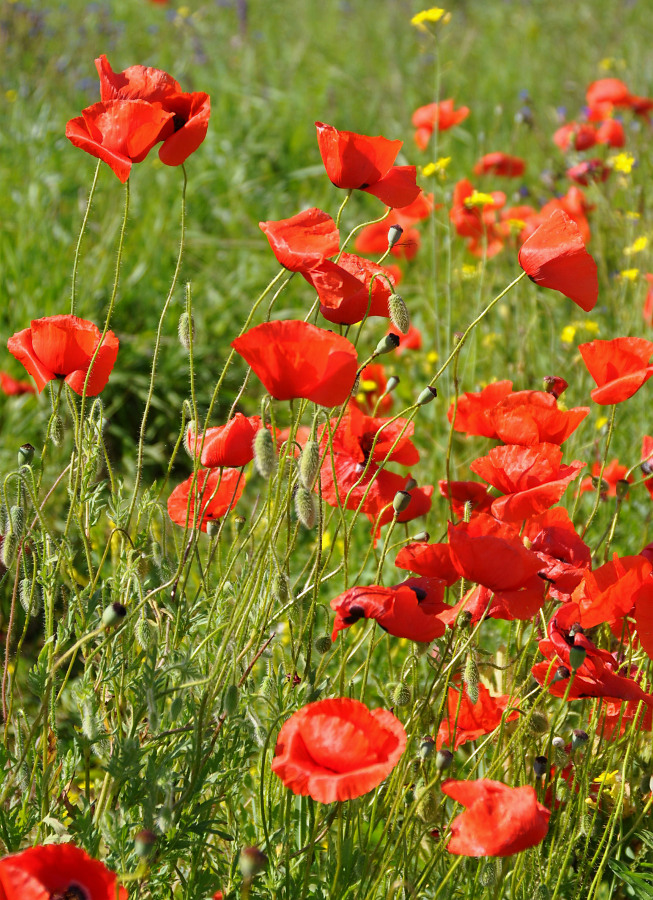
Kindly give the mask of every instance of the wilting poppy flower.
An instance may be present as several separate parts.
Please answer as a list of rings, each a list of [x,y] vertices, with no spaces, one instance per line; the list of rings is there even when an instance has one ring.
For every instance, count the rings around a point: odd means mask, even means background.
[[[549,596],[559,600],[568,600],[571,593],[591,567],[592,558],[590,549],[577,533],[565,507],[556,507],[526,520],[523,532],[523,538],[528,540],[528,546],[531,551],[537,554],[542,564],[539,575],[545,578],[549,586]]]
[[[402,141],[392,141],[380,136],[374,137],[338,130],[327,124],[316,122],[318,145],[328,177],[335,186],[344,189],[359,189],[372,194],[392,208],[407,206],[419,196],[421,190],[416,183],[416,166],[393,166],[394,161],[402,145]]]
[[[616,119],[608,118],[597,128],[597,143],[607,145],[613,148],[620,148],[625,146],[626,142],[626,138],[624,128],[621,122]]]
[[[66,126],[66,137],[76,146],[109,165],[121,182],[125,182],[130,174],[132,163],[142,161],[152,147],[162,139],[162,135],[168,126],[172,127],[173,113],[165,110],[158,104],[152,104],[143,100],[121,100],[116,99],[94,104],[82,111],[82,116],[71,119]]]
[[[550,811],[538,802],[535,790],[530,786],[513,788],[500,782],[484,779],[473,781],[459,781],[448,779],[442,783],[442,792],[466,807],[466,811],[455,818],[451,826],[452,836],[447,846],[449,852],[458,855],[477,857],[507,857],[540,843],[547,835]]]
[[[172,166],[180,165],[200,146],[206,135],[210,114],[210,96],[204,92],[184,93],[175,79],[162,70],[138,65],[132,66],[119,73],[113,72],[106,56],[102,55],[94,61],[100,78],[101,99],[105,102],[115,100],[146,101],[155,107],[160,106],[171,118],[160,135],[163,143],[159,151],[159,157],[164,164]]]
[[[79,898],[83,900],[127,900],[128,890],[116,884],[116,875],[104,866],[101,862],[90,857],[81,849],[70,843],[62,843],[33,847],[22,852],[7,856],[0,860],[0,897],[4,900],[45,900],[59,898]]]
[[[468,107],[463,106],[454,111],[454,100],[450,98],[442,101],[431,103],[416,109],[412,116],[412,123],[416,129],[414,140],[420,150],[426,149],[432,134],[435,130],[446,131],[466,119],[470,111]]]
[[[334,221],[328,214],[317,208],[311,208],[287,219],[276,221],[259,222],[259,226],[266,236],[276,258],[280,264],[289,270],[302,272],[317,266],[327,258],[336,255],[339,249],[339,232]]]
[[[0,390],[8,396],[19,395],[27,393],[35,393],[35,390],[31,383],[14,379],[6,372],[0,371]]]
[[[357,355],[353,344],[345,338],[302,321],[291,320],[267,322],[252,328],[232,342],[231,346],[245,359],[271,395],[279,400],[304,398],[324,406],[340,405],[348,398],[355,380],[357,369]]]
[[[436,614],[447,608],[443,601],[445,582],[434,578],[415,578],[395,586],[385,587],[376,585],[351,588],[331,601],[331,607],[336,613],[333,630],[332,639],[336,639],[338,632],[365,618],[374,618],[381,627],[391,635],[427,644],[444,634],[446,629]]]
[[[470,436],[474,435],[493,438],[498,438],[495,428],[491,420],[491,413],[498,404],[512,392],[512,381],[505,380],[491,383],[479,392],[467,392],[459,397],[454,416],[454,404],[450,406],[447,415],[455,430],[463,432]]]
[[[576,408],[569,410],[560,410],[552,393],[541,391],[520,391],[508,394],[492,409],[488,410],[488,415],[498,438],[507,444],[533,445],[539,443],[554,443],[560,445],[574,432],[580,423],[589,413],[589,407]]]
[[[31,321],[30,328],[14,334],[6,343],[11,354],[24,365],[29,374],[33,376],[40,393],[49,381],[60,378],[64,379],[75,393],[82,395],[90,365],[101,338],[101,332],[93,323],[72,315],[58,315]],[[87,396],[94,396],[100,393],[106,385],[117,357],[119,342],[112,331],[108,331],[96,357],[87,387]]]
[[[316,289],[320,302],[320,312],[327,321],[339,324],[355,324],[362,321],[366,315],[389,317],[388,300],[394,289],[394,283],[387,269],[382,266],[356,255],[343,253],[337,264],[326,259],[308,271],[301,271],[304,278]]]
[[[351,799],[364,795],[378,786],[397,764],[406,747],[406,734],[402,724],[391,712],[382,709],[370,710],[362,703],[352,699],[343,698],[322,700],[303,707],[286,721],[280,731],[271,768],[293,793],[310,796],[322,804]]]
[[[519,264],[532,281],[544,287],[559,291],[579,305],[586,313],[595,307],[598,296],[598,280],[596,263],[586,249],[579,230],[573,220],[563,210],[556,210],[524,243],[519,252]]]
[[[207,468],[226,467],[238,468],[245,465],[254,458],[253,444],[255,436],[261,425],[260,416],[246,417],[238,412],[227,424],[210,428],[202,435],[194,436],[191,424],[187,429],[186,444],[190,453],[197,455],[201,452],[201,464]]]
[[[600,405],[609,405],[621,402],[633,396],[653,374],[653,365],[648,365],[653,352],[653,343],[642,338],[632,337],[622,337],[609,340],[597,340],[579,345],[578,349],[589,372],[598,386],[591,393],[592,400]]]
[[[481,736],[493,732],[500,724],[507,708],[518,705],[518,700],[507,695],[495,696],[479,681],[477,702],[473,703],[464,685],[449,688],[447,696],[447,715],[440,725],[436,739],[437,749],[447,745],[453,752],[464,743],[475,740]],[[520,713],[519,709],[512,709],[505,717],[505,723],[518,719]]]
[[[595,145],[597,141],[596,130],[590,123],[584,123],[570,122],[560,127],[554,134],[553,139],[557,146],[564,151],[572,148],[577,151],[583,151],[589,149]]]
[[[620,465],[618,459],[614,459],[604,466],[601,480],[607,484],[607,489],[601,488],[601,494],[602,498],[609,497],[615,497],[617,494],[617,484],[624,479],[628,471],[628,467],[624,465]],[[592,467],[592,475],[581,480],[580,491],[583,492],[596,490],[591,477],[598,478],[601,472],[601,462],[595,462]],[[627,479],[630,484],[633,480],[632,474]]]
[[[483,156],[475,165],[473,171],[474,175],[492,174],[505,177],[520,177],[524,173],[526,166],[526,162],[519,157],[511,156],[502,152],[493,152]]]
[[[562,465],[562,452],[559,446],[547,442],[525,447],[514,445],[499,446],[490,450],[489,454],[472,462],[469,469],[506,495],[495,500],[492,505],[492,515],[505,521],[518,522],[543,512],[559,501],[569,483],[576,478],[586,463],[575,461],[568,465]]]
[[[610,166],[606,165],[600,158],[594,158],[589,160],[585,160],[568,169],[566,173],[567,177],[579,184],[586,186],[593,182],[601,183],[607,180],[612,170]]]
[[[240,469],[222,469],[200,470],[197,474],[197,478],[192,474],[183,482],[175,488],[168,499],[167,507],[169,516],[174,523],[184,528],[199,527],[203,532],[207,531],[208,523],[220,519],[236,505],[244,490],[245,479]],[[195,510],[196,499],[200,505],[200,514]]]

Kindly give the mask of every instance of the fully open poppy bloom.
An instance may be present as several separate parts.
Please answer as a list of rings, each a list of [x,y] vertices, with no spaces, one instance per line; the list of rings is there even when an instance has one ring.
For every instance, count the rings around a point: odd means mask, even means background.
[[[159,106],[171,117],[161,133],[162,144],[158,155],[164,164],[174,166],[182,164],[200,145],[206,136],[210,114],[210,96],[203,92],[183,93],[177,81],[164,71],[139,65],[132,66],[119,73],[113,72],[106,56],[102,55],[94,61],[100,78],[101,100],[105,102],[116,100],[131,101],[146,101],[155,107]]]
[[[653,374],[653,365],[649,365],[653,350],[653,343],[642,338],[632,337],[622,337],[609,340],[597,340],[579,345],[578,349],[589,372],[598,386],[591,393],[592,400],[600,405],[610,405],[624,401],[636,393]]]
[[[382,709],[370,710],[362,703],[352,699],[343,698],[321,700],[303,707],[286,721],[280,731],[271,768],[293,793],[310,796],[322,804],[357,798],[376,788],[396,765],[404,752],[407,738],[403,725],[391,712]]]
[[[449,852],[458,855],[477,857],[507,857],[536,845],[544,839],[548,831],[550,811],[538,802],[535,790],[530,786],[515,788],[493,780],[459,781],[448,779],[442,783],[442,792],[466,807],[466,811],[455,818],[451,826],[452,836],[447,846]]]
[[[238,411],[233,418],[225,425],[209,428],[206,432],[195,437],[192,424],[187,427],[186,445],[190,454],[198,455],[201,449],[201,464],[207,468],[224,467],[238,468],[245,465],[254,458],[253,441],[262,424],[260,416],[246,417]]]
[[[587,106],[593,109],[605,104],[609,104],[608,112],[615,106],[627,106],[630,104],[631,94],[627,86],[622,80],[613,77],[609,77],[594,81],[589,86],[586,93],[586,98]]]
[[[76,146],[107,163],[122,183],[129,179],[132,163],[142,161],[154,145],[160,141],[165,130],[172,127],[174,113],[164,110],[160,104],[152,104],[143,100],[123,100],[116,99],[94,104],[82,111],[82,116],[71,119],[66,126],[66,137]]]
[[[454,429],[465,433],[470,436],[474,435],[493,438],[498,438],[495,428],[491,420],[491,413],[498,404],[512,392],[512,381],[505,380],[489,384],[479,392],[467,392],[459,397],[454,417],[454,404],[450,406],[447,414],[449,422],[453,422]]]
[[[356,255],[343,253],[337,264],[326,259],[308,271],[301,271],[304,278],[316,289],[320,302],[320,312],[327,321],[339,324],[355,324],[362,321],[366,315],[372,316],[389,317],[388,300],[394,289],[394,281],[386,268]]]
[[[483,735],[493,732],[500,724],[507,708],[517,706],[519,701],[507,695],[494,696],[480,681],[478,687],[478,700],[473,704],[464,686],[450,686],[447,696],[447,715],[440,724],[436,738],[437,749],[447,746],[454,752],[464,743],[475,740]],[[520,713],[519,709],[511,709],[505,717],[505,723],[518,719]]]
[[[357,369],[357,353],[352,343],[342,336],[334,334],[302,321],[291,320],[267,322],[252,328],[232,342],[231,346],[245,359],[271,395],[279,400],[304,398],[324,406],[340,405],[348,398],[355,381]]]
[[[68,842],[33,847],[22,852],[7,856],[0,860],[0,897],[4,900],[48,900],[52,898],[79,898],[83,900],[127,900],[128,890],[116,884],[116,876],[99,861],[88,856],[85,851]]]
[[[8,396],[13,396],[28,393],[35,393],[35,389],[29,382],[17,380],[13,378],[7,373],[3,371],[0,371],[0,390]]]
[[[603,623],[613,623],[632,612],[639,597],[645,598],[642,602],[653,603],[653,581],[650,577],[653,567],[649,561],[640,555],[619,558],[615,553],[612,560],[593,570],[587,572],[572,594],[571,601],[577,605],[579,612],[577,621],[584,628],[590,628]]]
[[[459,580],[460,576],[459,572],[452,561],[449,543],[439,543],[416,542],[407,545],[399,551],[395,560],[395,567],[414,572],[422,576],[436,578],[443,581],[449,587]]]
[[[340,131],[330,125],[316,121],[318,145],[328,177],[335,186],[344,189],[359,189],[372,194],[394,209],[407,206],[419,196],[421,190],[416,183],[416,166],[393,166],[402,145],[402,141],[392,141],[380,136],[373,137],[346,131]]]
[[[393,420],[380,417],[372,417],[367,415],[351,402],[336,429],[337,420],[332,420],[330,429],[323,427],[320,431],[322,441],[332,447],[333,453],[347,455],[357,462],[366,463],[371,458],[374,463],[395,462],[405,465],[412,465],[419,461],[419,452],[411,440],[414,430],[414,423],[408,423],[405,419],[399,418]],[[324,465],[331,464],[327,458]]]
[[[602,498],[617,496],[617,486],[618,482],[624,480],[628,470],[627,466],[619,464],[618,459],[613,459],[604,466],[601,480],[607,484],[607,489],[601,488],[601,494]],[[601,462],[595,462],[592,467],[592,475],[582,479],[580,487],[581,492],[596,490],[591,477],[598,478],[601,472]],[[626,481],[633,482],[633,477],[631,474]]]
[[[332,217],[316,207],[303,211],[287,219],[275,221],[259,222],[259,226],[266,236],[276,258],[280,264],[289,270],[302,272],[317,266],[327,258],[336,255],[339,249],[339,232]]]
[[[505,177],[520,177],[524,172],[526,167],[526,163],[522,158],[508,155],[502,152],[493,152],[483,156],[475,165],[473,171],[474,175],[492,174]]]
[[[620,121],[616,119],[609,118],[600,124],[597,130],[597,143],[604,144],[613,148],[620,148],[625,146],[626,142],[626,137],[623,125]]]
[[[414,136],[415,142],[420,150],[425,150],[434,131],[446,131],[466,119],[470,111],[468,107],[463,106],[454,111],[454,100],[450,98],[445,100],[428,104],[416,109],[412,116],[412,123],[417,129]]]
[[[579,305],[586,313],[595,307],[598,296],[598,280],[596,263],[587,251],[579,230],[574,221],[563,210],[556,210],[524,243],[519,252],[519,264],[532,281],[542,286],[559,291]]]
[[[197,474],[197,478],[192,474],[172,491],[167,504],[168,513],[172,521],[183,528],[199,527],[203,532],[207,531],[208,523],[220,519],[236,505],[244,490],[245,478],[239,469],[225,469],[200,470]],[[200,512],[196,511],[196,500],[200,505]]]
[[[597,141],[596,136],[596,129],[590,123],[584,123],[570,122],[557,129],[553,137],[554,142],[561,150],[566,151],[572,148],[577,151],[583,151],[589,149],[595,145]]]
[[[64,379],[74,392],[81,395],[90,366],[101,337],[101,332],[93,323],[72,315],[59,315],[31,321],[30,328],[16,333],[8,339],[7,345],[10,352],[34,378],[40,393],[48,382],[59,378]],[[108,331],[97,354],[87,386],[87,396],[94,396],[100,393],[106,385],[117,357],[119,342],[112,331]]]
[[[539,443],[552,443],[560,445],[574,432],[580,423],[590,412],[589,406],[567,410],[560,410],[552,393],[543,391],[520,391],[508,394],[492,409],[488,410],[488,416],[498,438],[507,444],[533,445]]]
[[[556,444],[542,443],[526,447],[515,445],[506,445],[493,448],[488,455],[471,462],[470,469],[505,495],[492,502],[492,513],[496,518],[511,522],[518,522],[543,512],[559,501],[569,483],[576,478],[586,463],[575,461],[568,465],[562,465],[562,451]]]
[[[436,615],[448,607],[443,602],[445,582],[434,578],[414,578],[396,586],[384,587],[376,585],[351,588],[331,601],[331,607],[336,613],[332,636],[332,640],[336,639],[338,632],[365,618],[374,618],[381,627],[391,635],[422,643],[429,643],[445,633],[446,627]]]
[[[608,651],[599,649],[587,638],[579,624],[580,608],[575,602],[561,605],[548,623],[548,637],[540,641],[538,647],[547,660],[533,665],[531,672],[538,683],[546,686],[553,696],[562,697],[567,696],[568,701],[585,697],[605,697],[609,699],[641,701],[653,707],[653,695],[647,694],[630,676],[619,673],[620,665],[615,656]],[[568,651],[573,647],[580,647],[586,651],[584,662],[573,672]],[[569,677],[573,682],[568,685]]]

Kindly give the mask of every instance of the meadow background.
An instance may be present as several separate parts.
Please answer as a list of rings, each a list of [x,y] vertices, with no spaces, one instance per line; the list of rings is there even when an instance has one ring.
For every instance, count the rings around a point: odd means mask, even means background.
[[[1,349],[31,319],[68,311],[73,253],[96,162],[65,139],[65,123],[99,98],[94,58],[105,53],[116,72],[136,63],[168,70],[184,88],[211,94],[211,121],[205,142],[188,160],[187,243],[180,278],[164,333],[146,445],[144,484],[160,486],[179,435],[180,411],[189,391],[188,358],[176,335],[187,282],[191,282],[195,328],[195,390],[203,410],[249,307],[279,270],[258,221],[287,218],[308,205],[335,215],[342,198],[324,175],[313,122],[405,141],[400,163],[425,165],[438,157],[451,157],[444,179],[417,179],[448,208],[457,181],[485,151],[500,150],[525,158],[528,170],[513,188],[490,178],[477,179],[480,190],[505,189],[510,203],[521,199],[538,206],[566,188],[564,156],[550,139],[565,108],[567,119],[578,118],[588,83],[606,75],[623,78],[633,93],[649,97],[653,91],[649,4],[645,2],[454,2],[436,45],[409,23],[422,6],[412,0],[154,3],[144,0],[47,5],[39,2],[0,2],[0,369],[25,377],[18,363]],[[227,719],[217,741],[194,730],[199,702],[209,702],[192,687],[176,693],[155,679],[157,659],[124,649],[120,676],[126,707],[149,719],[151,733],[176,733],[159,754],[124,741],[105,753],[111,713],[95,707],[96,732],[80,756],[63,756],[64,774],[81,770],[77,816],[64,824],[89,850],[107,845],[113,868],[139,874],[135,897],[209,897],[219,887],[228,897],[248,896],[238,871],[238,852],[246,845],[262,845],[265,834],[258,805],[261,760],[286,707],[284,672],[277,659],[256,667],[246,680],[237,713]],[[322,831],[323,816],[305,799],[291,800],[265,776],[268,812],[278,813],[265,845],[282,847],[272,866],[253,883],[251,897],[570,897],[592,884],[595,897],[653,897],[651,882],[613,867],[594,885],[592,830],[578,802],[557,832],[547,879],[530,861],[491,870],[475,860],[463,860],[448,884],[442,884],[452,859],[425,862],[421,837],[401,831],[387,846],[383,832],[367,828],[365,809],[356,820],[339,818],[337,850],[304,854],[309,836]],[[647,283],[620,273],[653,269],[648,247],[634,258],[626,252],[639,236],[651,236],[650,126],[628,116],[628,150],[637,158],[632,175],[615,176],[605,184],[586,189],[594,206],[589,250],[598,262],[600,302],[588,316],[560,296],[523,281],[473,334],[460,359],[460,391],[476,390],[493,379],[513,379],[515,389],[539,388],[544,375],[561,375],[570,383],[566,406],[589,405],[593,385],[576,349],[578,342],[621,335],[650,335],[641,315]],[[129,487],[149,374],[154,335],[177,257],[181,171],[163,166],[154,152],[132,171],[131,201],[117,305],[111,327],[119,337],[121,353],[104,395],[105,443],[115,470]],[[388,360],[385,372],[402,378],[396,391],[395,411],[410,404],[450,351],[452,341],[499,290],[519,275],[516,253],[508,247],[486,264],[465,251],[464,241],[452,233],[445,208],[422,227],[422,246],[400,288],[424,347],[409,356]],[[79,266],[77,315],[102,322],[112,286],[124,191],[108,167],[102,165]],[[47,391],[40,396],[0,397],[0,472],[14,470],[17,448],[26,441],[41,447],[50,411]],[[165,636],[181,682],[199,679],[200,661],[187,650],[210,633],[220,653],[221,630],[200,610],[201,585],[190,579],[187,605],[171,611],[172,637]],[[420,485],[441,479],[450,429],[445,415],[453,392],[450,372],[439,383],[440,398],[420,412],[414,442],[421,449]],[[472,112],[459,127],[441,135],[438,147],[420,153],[413,143],[410,115],[438,97],[466,104]],[[619,410],[610,455],[630,467],[638,463],[641,437],[653,430],[646,388]],[[0,836],[9,851],[57,831],[41,778],[40,817],[23,809],[0,815]],[[635,554],[648,542],[651,500],[644,489],[634,490],[624,505],[612,549]],[[606,432],[603,408],[595,408],[566,446],[567,459],[583,459],[591,468]],[[373,665],[366,703],[387,703],[387,682],[398,680],[408,649]],[[139,824],[162,835],[160,855],[146,879],[132,846]],[[18,670],[19,695],[29,715],[35,697],[20,693],[20,674],[37,664],[42,638],[34,621],[22,620],[24,668]],[[485,450],[484,441],[454,436],[452,477],[466,478],[467,464]],[[374,559],[366,563],[370,532],[360,524],[349,551],[366,584],[374,578]],[[380,215],[380,201],[359,192],[346,208],[345,221],[352,226]],[[223,422],[242,381],[243,367],[233,366],[219,395],[212,424]],[[283,314],[302,317],[313,298],[306,284],[295,278],[284,297]],[[69,725],[62,724],[61,747],[73,747],[81,696],[62,696]],[[506,654],[507,625],[492,622],[483,631],[483,648]],[[435,540],[446,530],[447,504],[441,498],[423,523]],[[294,700],[297,705],[330,688],[323,664]],[[581,882],[565,856],[569,835],[582,828]],[[55,479],[73,441],[69,426],[59,455],[48,455],[45,483]],[[122,815],[103,820],[89,802],[112,777],[110,790],[100,794],[104,810],[122,803]],[[652,866],[653,833],[643,831],[638,873]],[[330,633],[329,586],[320,595],[322,632]],[[171,482],[178,483],[193,468],[185,454],[179,455]],[[615,510],[602,503],[593,527],[598,537]],[[243,412],[259,412],[258,386],[241,400]],[[5,628],[11,599],[11,585],[5,580],[0,595]],[[107,658],[93,677],[114,679],[116,659]],[[208,771],[194,767],[210,746],[216,751]],[[65,490],[61,490],[61,511],[50,510],[55,525],[65,519]],[[650,753],[639,758],[637,775],[647,776]],[[251,621],[262,636],[268,626],[262,612]],[[593,495],[581,497],[580,513],[589,516]],[[524,743],[524,759],[537,755],[538,747]],[[185,784],[185,806],[171,801]],[[102,594],[102,603],[114,595],[118,579]],[[255,500],[246,500],[241,514],[249,516]],[[422,675],[410,677],[418,697]],[[566,730],[582,722],[570,712]]]

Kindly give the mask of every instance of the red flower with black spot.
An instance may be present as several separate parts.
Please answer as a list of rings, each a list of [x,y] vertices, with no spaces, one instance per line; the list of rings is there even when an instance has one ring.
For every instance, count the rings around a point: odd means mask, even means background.
[[[649,364],[653,351],[653,343],[642,338],[632,337],[622,337],[609,340],[597,340],[579,345],[578,349],[589,372],[598,386],[591,393],[592,400],[600,405],[610,405],[624,401],[634,395],[653,375],[653,365]]]
[[[452,854],[476,857],[507,857],[540,843],[547,835],[550,815],[550,811],[538,802],[535,790],[530,786],[513,788],[500,782],[484,779],[473,781],[458,781],[449,779],[442,783],[442,792],[467,808],[453,820],[451,827],[452,836],[446,848]]]
[[[14,334],[7,342],[8,349],[35,380],[40,393],[47,383],[55,379],[64,379],[75,393],[82,395],[90,367],[102,335],[98,328],[91,322],[72,315],[59,315],[31,321],[29,328]],[[117,357],[119,342],[112,331],[107,331],[93,364],[86,391],[86,396],[95,396],[103,390],[107,383]]]
[[[539,574],[547,580],[550,597],[563,601],[568,600],[571,593],[591,568],[592,559],[591,550],[577,533],[565,507],[554,507],[537,516],[527,519],[522,536],[529,541],[529,549],[539,557],[542,567]]]
[[[596,144],[597,140],[596,134],[596,130],[590,123],[584,123],[570,122],[560,127],[554,134],[553,139],[557,146],[564,151],[568,151],[571,147],[577,151],[583,151],[589,149]]]
[[[421,190],[416,183],[416,166],[393,166],[402,145],[402,141],[392,141],[380,136],[372,137],[338,129],[324,123],[316,122],[318,145],[328,177],[336,187],[350,190],[359,189],[372,194],[394,209],[409,206],[419,195]]]
[[[287,219],[275,221],[259,222],[259,226],[266,236],[277,261],[290,271],[304,272],[318,265],[328,258],[337,254],[339,249],[339,232],[332,217],[318,208],[311,208]]]
[[[337,335],[302,321],[291,320],[267,322],[252,328],[232,342],[231,346],[245,359],[271,395],[279,400],[305,398],[323,406],[338,406],[349,397],[357,373],[357,353],[352,343],[341,335]]]
[[[22,852],[7,856],[0,860],[0,897],[4,900],[52,900],[68,898],[75,900],[126,900],[129,892],[123,887],[117,885],[116,875],[105,867],[103,863],[88,856],[86,852],[70,843],[63,843],[32,847]]]
[[[524,243],[519,252],[519,264],[533,282],[541,286],[558,291],[572,300],[586,312],[594,308],[598,297],[598,280],[596,263],[586,249],[579,229],[575,222],[562,210],[555,210]]]
[[[286,721],[280,730],[271,769],[293,793],[311,797],[322,804],[351,799],[364,795],[379,785],[396,766],[406,747],[406,733],[400,721],[390,712],[382,709],[370,710],[362,703],[352,699],[343,698],[322,700],[303,707]]]
[[[167,507],[169,516],[173,522],[183,528],[197,527],[206,533],[209,522],[215,521],[221,518],[236,505],[244,490],[245,478],[239,469],[224,469],[200,470],[196,477],[192,474],[181,484],[174,489],[168,500]],[[199,511],[196,511],[196,502],[199,502]]]

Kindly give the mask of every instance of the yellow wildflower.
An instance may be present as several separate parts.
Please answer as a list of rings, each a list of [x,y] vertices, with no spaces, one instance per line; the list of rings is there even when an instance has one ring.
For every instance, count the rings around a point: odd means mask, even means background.
[[[581,323],[582,327],[587,331],[594,334],[598,334],[600,330],[599,324],[592,320],[588,320]]]
[[[598,419],[596,423],[595,427],[597,431],[601,431],[608,422],[608,418],[604,416]]]
[[[417,27],[424,32],[429,31],[425,23],[434,24],[440,21],[445,25],[451,20],[451,14],[442,8],[433,7],[425,10],[418,13],[411,18],[411,24]]]
[[[439,357],[437,351],[433,350],[428,353],[426,358],[428,363],[434,363],[438,361]]]
[[[624,279],[632,282],[636,280],[639,274],[639,269],[635,268],[625,269],[620,272],[620,277]]]
[[[641,252],[647,248],[648,244],[648,236],[640,236],[629,246],[624,249],[624,254],[628,256],[634,254]]]
[[[630,174],[635,163],[635,157],[625,152],[623,152],[614,156],[609,159],[615,171],[625,174]]]
[[[561,335],[561,340],[563,343],[570,344],[574,341],[577,328],[573,325],[568,325],[563,328]]]
[[[445,174],[445,172],[451,161],[451,157],[441,157],[436,162],[432,162],[421,168],[421,172],[424,177],[428,177],[435,174],[442,178]]]
[[[483,337],[482,342],[483,347],[487,349],[493,349],[496,344],[500,338],[499,334],[494,332],[490,332]]]
[[[628,220],[635,221],[639,220],[641,218],[641,214],[639,212],[635,211],[627,211],[625,215]]]
[[[470,207],[484,206],[489,204],[493,204],[494,200],[492,195],[474,190],[472,194],[464,201],[465,206]]]

